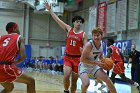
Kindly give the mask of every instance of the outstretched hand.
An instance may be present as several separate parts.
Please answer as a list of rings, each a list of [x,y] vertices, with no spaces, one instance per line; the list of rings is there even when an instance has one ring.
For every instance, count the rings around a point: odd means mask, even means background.
[[[44,2],[44,7],[48,10],[52,9],[51,8],[51,7],[47,1]]]
[[[98,61],[97,64],[99,67],[103,67],[104,65],[104,63],[100,61]]]

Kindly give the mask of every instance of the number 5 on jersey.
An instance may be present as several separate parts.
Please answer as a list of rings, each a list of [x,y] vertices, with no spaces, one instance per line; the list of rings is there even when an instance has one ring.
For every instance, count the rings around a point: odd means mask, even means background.
[[[8,38],[4,40],[3,45],[4,47],[7,46],[10,40],[10,38]]]

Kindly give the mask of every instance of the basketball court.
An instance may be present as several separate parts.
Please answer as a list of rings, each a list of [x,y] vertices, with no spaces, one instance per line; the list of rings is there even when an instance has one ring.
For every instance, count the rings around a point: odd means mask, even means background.
[[[43,72],[30,70],[26,70],[25,73],[35,78],[36,84],[36,93],[63,93],[63,75],[58,75],[55,73],[54,75],[54,72],[49,73],[47,72]],[[128,84],[119,82],[120,83],[115,83],[115,86],[117,90],[117,93],[138,93],[138,90],[137,92],[136,88],[129,86]],[[107,88],[105,88],[102,90],[98,90],[98,88],[102,85],[100,84],[96,85],[98,86],[94,86],[95,82],[93,79],[90,79],[90,85],[88,89],[88,92],[86,93],[107,93]],[[21,83],[14,83],[15,85],[15,87],[12,93],[27,93],[26,90],[26,85]],[[82,80],[78,79],[77,86],[77,92],[75,93],[81,93],[81,81]],[[0,86],[0,91],[2,88],[2,86]]]
[[[25,69],[25,73],[35,78],[36,88],[36,93],[63,93],[64,88],[63,87],[63,75],[58,74],[52,71],[41,71],[37,70],[37,71],[31,69],[27,69],[26,71]],[[3,13],[5,14],[0,17],[2,17],[1,22],[2,24],[10,20],[13,18],[12,20],[16,20],[18,23],[22,23],[20,25],[22,28],[27,26],[27,28],[24,28],[25,32],[28,28],[28,25],[26,24],[23,25],[23,18],[24,16],[18,16],[20,15],[24,15],[19,12],[17,13],[19,15],[14,14],[13,13],[9,14],[11,10],[7,12],[8,11],[3,12],[3,10],[7,10],[2,7],[2,11],[1,14]],[[117,93],[138,93],[137,89],[135,87],[131,86],[126,83],[122,82],[117,82],[116,81],[115,86],[117,90]],[[36,8],[36,10],[34,10],[34,13],[44,13],[45,10],[46,14],[48,10],[44,9],[44,0],[40,0],[40,5],[34,6],[34,0],[17,0],[19,2],[17,3],[22,2],[28,5],[32,8]],[[54,11],[58,14],[56,15],[62,16],[62,15],[64,11],[64,4],[59,2],[59,5],[57,1],[58,0],[48,0],[52,7],[53,11]],[[95,83],[94,79],[90,79],[90,85],[87,93],[107,93],[107,88],[105,88],[102,90],[98,90],[98,88],[102,85],[100,84],[96,85],[98,86],[94,86]],[[14,93],[27,93],[26,90],[26,85],[21,83],[14,83],[15,86],[13,91],[11,92]],[[44,39],[41,39],[43,38],[38,39],[38,38],[31,36],[33,37],[28,38],[28,34],[27,34],[29,31],[25,33],[25,41],[32,40],[38,40],[44,42],[46,38],[47,40],[51,40],[49,36]],[[45,54],[44,50],[47,51],[47,52],[50,51],[51,54],[51,50],[49,50],[48,49],[49,43],[47,43],[44,49],[44,46],[39,46],[40,50],[43,56],[43,54]],[[76,93],[81,93],[81,83],[80,77],[77,82],[77,89]],[[130,66],[128,70],[126,67],[125,74],[128,78],[132,77],[130,75],[130,68],[131,68]],[[96,16],[96,11],[95,13],[96,8],[93,7],[91,15],[90,14],[91,19],[95,17],[92,16]],[[119,46],[121,45],[119,44],[125,45],[129,44],[127,40],[123,41],[120,42],[115,44]],[[31,21],[35,22],[37,22],[37,26],[36,24],[34,25],[38,27],[38,20],[33,20],[29,19],[29,13],[27,13],[27,21]],[[47,29],[46,25],[44,26],[41,25],[39,28],[43,31],[45,30],[46,32],[46,29],[44,29],[42,30],[43,27]],[[51,27],[50,23],[47,30],[52,30]],[[86,14],[85,14],[80,11],[80,14],[82,15],[88,15]],[[65,47],[62,47],[62,52],[64,52]],[[118,3],[119,6],[121,4],[125,5],[125,3]],[[31,17],[35,17],[34,19],[36,18],[36,15],[32,15]],[[116,8],[116,4],[115,5],[114,3],[113,8]],[[0,90],[4,89],[2,88],[4,87],[0,86]],[[7,17],[3,17],[7,14],[5,13],[8,13]],[[33,33],[36,32],[40,32],[35,30],[36,31],[32,31]],[[1,2],[1,4],[6,5],[6,3],[3,3]],[[41,22],[44,23],[44,21],[39,21],[41,24]],[[114,17],[115,18],[113,15],[114,23],[115,21]],[[124,0],[124,2],[127,2],[127,0]],[[47,19],[48,21],[49,22],[50,20],[51,19]],[[50,33],[51,35],[51,31],[47,31]],[[34,49],[36,49],[36,46],[34,46]],[[120,78],[118,75],[116,78]],[[9,1],[15,1],[13,0],[8,0]],[[2,30],[0,31],[4,31],[5,29],[4,30],[1,28]],[[9,18],[9,15],[13,15],[11,16]],[[111,0],[114,1],[118,1],[116,0]],[[94,25],[94,22],[91,23]],[[129,32],[130,36],[132,35]],[[7,1],[5,0],[1,0],[3,1]],[[41,34],[35,33],[39,35]],[[60,40],[61,42],[64,40]],[[103,1],[104,0],[99,0],[101,1]],[[133,27],[136,28],[137,30],[137,27]],[[29,12],[29,10],[26,11]],[[22,34],[24,32],[23,30]],[[131,1],[133,0],[128,0]],[[86,13],[85,10],[84,12]],[[25,19],[24,21],[26,22]],[[102,4],[101,2],[100,4]],[[84,16],[86,17],[88,16]],[[31,27],[30,29],[32,29]],[[43,35],[42,33],[41,35]],[[36,36],[35,34],[34,36]],[[53,49],[52,51],[54,51]],[[63,53],[62,55],[64,55]],[[36,1],[38,0],[35,0]],[[114,14],[114,11],[113,12]],[[17,18],[19,19],[16,19]],[[31,26],[32,28],[32,25]],[[86,26],[85,27],[86,29]],[[123,50],[123,47],[122,48]],[[41,49],[42,47],[42,50]]]

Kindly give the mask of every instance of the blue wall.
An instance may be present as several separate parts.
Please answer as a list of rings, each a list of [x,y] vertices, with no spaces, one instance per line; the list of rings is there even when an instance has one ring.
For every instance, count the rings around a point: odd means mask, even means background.
[[[31,57],[31,45],[25,45],[26,58],[27,57],[29,60]],[[23,67],[24,63],[25,62],[22,62],[16,65],[19,67]],[[20,54],[18,54],[17,59],[20,57]]]

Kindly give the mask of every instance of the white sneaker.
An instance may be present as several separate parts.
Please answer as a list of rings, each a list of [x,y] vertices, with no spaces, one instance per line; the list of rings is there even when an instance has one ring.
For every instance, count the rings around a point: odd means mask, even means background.
[[[140,87],[138,83],[136,81],[133,85],[136,87],[139,92],[140,93]]]
[[[101,90],[107,86],[104,84],[102,84],[100,88],[97,89],[100,90]]]

